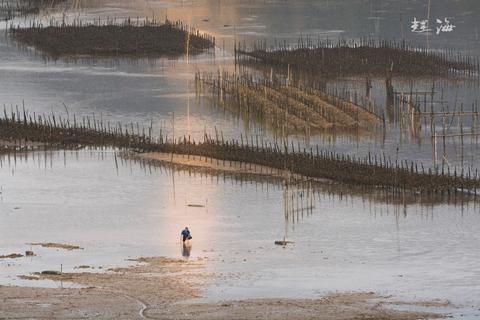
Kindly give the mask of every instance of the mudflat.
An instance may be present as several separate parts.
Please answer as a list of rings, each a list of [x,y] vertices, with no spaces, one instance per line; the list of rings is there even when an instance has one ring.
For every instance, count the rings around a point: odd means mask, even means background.
[[[386,306],[391,304],[403,306],[402,310],[408,309],[408,305],[429,307],[443,306],[449,302],[423,301],[410,302],[400,301],[391,301],[390,297],[380,296],[372,292],[340,293],[331,294],[321,299],[265,299],[234,301],[222,301],[214,303],[194,303],[194,298],[201,298],[204,287],[215,275],[205,273],[205,260],[188,260],[159,257],[144,257],[133,260],[133,266],[110,269],[98,273],[88,272],[53,274],[44,274],[40,272],[29,276],[32,282],[38,279],[48,279],[64,283],[73,282],[81,285],[81,288],[51,288],[0,286],[0,318],[15,319],[23,318],[48,319],[170,319],[257,319],[261,318],[276,319],[399,319],[433,319],[442,316],[436,313],[393,310]]]

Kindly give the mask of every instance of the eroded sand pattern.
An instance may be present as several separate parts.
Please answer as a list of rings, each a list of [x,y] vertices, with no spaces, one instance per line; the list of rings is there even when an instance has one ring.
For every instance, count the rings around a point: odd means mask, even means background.
[[[350,319],[355,318],[403,320],[425,318],[438,318],[439,314],[431,313],[396,311],[383,307],[389,298],[369,293],[332,294],[322,299],[316,300],[297,299],[293,300],[272,299],[233,301],[226,301],[214,304],[210,303],[194,304],[184,301],[200,297],[203,285],[212,275],[205,274],[204,262],[179,260],[159,257],[133,259],[141,264],[130,267],[112,269],[105,273],[68,273],[56,275],[39,275],[39,278],[68,282],[76,282],[85,287],[81,289],[53,289],[6,287],[0,287],[0,307],[3,317],[10,318],[26,317],[63,319],[80,317],[86,319],[93,319],[100,317],[106,319],[132,319],[137,318],[156,319],[255,319],[266,316],[270,319],[302,319],[317,318],[321,314],[323,319]],[[420,302],[419,305],[429,306],[436,305],[435,302]],[[395,301],[391,304],[401,304],[406,302]]]

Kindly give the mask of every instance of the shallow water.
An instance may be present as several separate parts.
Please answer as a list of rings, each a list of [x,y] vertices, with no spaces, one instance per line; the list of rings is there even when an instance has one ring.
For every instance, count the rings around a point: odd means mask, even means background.
[[[321,192],[317,194],[312,213],[299,215],[299,219],[285,227],[282,186],[265,182],[242,182],[210,176],[201,176],[159,168],[142,166],[138,163],[117,159],[117,168],[113,150],[92,150],[79,152],[61,151],[12,156],[3,157],[0,178],[2,193],[0,203],[0,253],[5,254],[32,249],[38,256],[25,258],[0,260],[0,284],[59,286],[55,283],[20,280],[15,276],[45,270],[75,271],[77,265],[95,266],[94,272],[114,266],[127,264],[126,258],[154,255],[179,258],[183,255],[178,233],[186,224],[191,228],[193,239],[190,259],[205,258],[206,271],[217,274],[208,284],[205,293],[206,300],[270,297],[320,297],[328,292],[373,291],[409,300],[448,299],[461,308],[447,312],[465,313],[473,318],[479,307],[480,236],[477,231],[480,226],[480,208],[474,203],[431,205],[395,205],[366,200],[362,197]],[[30,242],[58,242],[78,245],[85,249],[69,251],[29,246]],[[272,241],[283,239],[285,232],[293,244],[283,247],[274,245]],[[206,207],[188,207],[189,203]]]
[[[182,248],[178,241],[179,231],[188,224],[194,235],[191,259],[205,258],[207,270],[224,276],[211,280],[206,289],[206,300],[264,297],[319,297],[330,291],[369,290],[407,299],[448,299],[462,307],[451,311],[457,316],[462,312],[472,319],[479,317],[480,213],[476,203],[429,205],[413,204],[397,205],[347,193],[322,191],[316,196],[315,210],[287,227],[287,238],[295,243],[284,248],[273,245],[273,241],[283,239],[285,232],[282,187],[271,183],[240,182],[220,177],[203,177],[148,167],[118,158],[118,169],[112,151],[62,151],[1,157],[0,178],[0,255],[33,249],[37,257],[0,260],[0,284],[59,286],[54,282],[19,280],[17,275],[51,269],[69,271],[80,265],[94,265],[93,272],[128,263],[125,258],[152,255],[182,257]],[[30,113],[72,115],[102,118],[106,121],[149,126],[152,122],[155,131],[177,136],[190,135],[199,141],[206,131],[213,136],[216,128],[227,138],[259,135],[260,139],[273,140],[274,135],[258,126],[196,99],[192,83],[195,70],[233,69],[231,50],[235,39],[250,42],[266,39],[295,43],[301,34],[311,34],[323,39],[371,37],[401,39],[399,13],[404,19],[404,36],[409,41],[435,49],[447,48],[478,56],[480,52],[476,14],[480,9],[478,1],[434,1],[431,17],[453,17],[458,27],[450,34],[427,37],[409,32],[409,20],[425,11],[426,1],[239,1],[84,1],[82,8],[68,8],[71,17],[90,19],[109,16],[119,18],[140,16],[179,19],[217,36],[216,53],[177,59],[108,59],[69,61],[47,61],[39,54],[18,48],[6,39],[4,22],[0,23],[0,101],[8,109],[25,104]],[[311,137],[310,144],[347,154],[386,153],[393,161],[405,159],[423,161],[426,167],[432,166],[432,147],[426,126],[421,141],[405,135],[401,140],[398,124],[391,123],[384,144],[381,138]],[[435,86],[452,110],[455,101],[469,107],[478,97],[478,82],[437,80]],[[467,139],[463,147],[458,140],[448,141],[446,154],[450,165],[478,167],[480,156],[477,141]],[[47,241],[77,244],[85,249],[70,251],[33,247],[26,243]],[[350,88],[362,92],[362,81],[345,79],[329,84],[339,89]],[[373,95],[376,105],[383,106],[382,78],[373,82]],[[415,80],[419,90],[429,91],[432,86],[431,80]],[[412,82],[408,78],[395,81],[399,89],[408,91]],[[36,19],[62,16],[62,11],[50,10]],[[28,24],[31,20],[22,18],[14,22]],[[205,204],[205,208],[191,207],[187,204]],[[452,132],[458,129],[453,121]],[[293,137],[303,142],[303,137]]]
[[[17,19],[12,23],[28,25],[32,19],[46,23],[53,17],[60,21],[65,11],[67,20],[78,19],[141,17],[178,19],[216,36],[218,48],[215,53],[180,59],[95,59],[46,61],[42,56],[31,51],[17,48],[3,32],[0,38],[0,103],[4,103],[7,109],[24,106],[32,114],[56,114],[66,117],[75,113],[78,119],[95,116],[111,123],[119,122],[147,127],[153,125],[154,133],[162,132],[175,137],[190,136],[197,140],[203,139],[205,132],[214,135],[216,129],[223,132],[225,138],[239,138],[240,132],[245,136],[258,136],[269,141],[279,137],[252,122],[246,122],[227,112],[216,109],[204,101],[196,101],[193,80],[195,71],[231,70],[233,66],[232,50],[234,40],[250,43],[260,40],[283,41],[295,45],[300,35],[310,35],[314,38],[326,39],[370,37],[384,39],[401,39],[400,14],[403,18],[403,35],[407,41],[426,46],[426,35],[411,33],[409,21],[426,10],[426,1],[315,1],[305,0],[292,2],[278,1],[149,1],[138,1],[119,2],[115,1],[84,1],[81,7],[69,6],[44,11],[41,16]],[[314,136],[307,140],[301,135],[291,138],[309,146],[318,145],[323,148],[347,154],[385,153],[393,159],[422,161],[426,167],[433,166],[434,155],[431,136],[428,126],[424,126],[422,139],[401,138],[398,123],[392,123],[387,130],[385,144],[382,140],[382,134],[358,139],[338,134],[333,140],[328,136]],[[468,55],[479,56],[478,27],[474,14],[479,8],[475,1],[456,1],[454,6],[450,1],[434,1],[431,11],[431,17],[450,17],[457,27],[450,33],[429,36],[428,45],[435,49],[460,51]],[[437,112],[445,108],[459,110],[461,103],[468,111],[478,98],[478,81],[454,81],[418,79],[413,82],[415,90],[430,92],[434,83],[436,93],[434,107]],[[478,139],[466,138],[463,148],[459,139],[448,138],[446,145],[444,165],[469,167],[478,165]],[[364,80],[334,81],[328,85],[340,92],[345,89],[354,90],[361,96],[365,91]],[[378,113],[382,113],[386,101],[382,78],[373,82],[372,97]],[[395,90],[409,92],[413,80],[399,79],[394,82]],[[449,121],[449,133],[458,133],[460,129],[458,120]],[[464,131],[469,132],[471,125],[471,117],[463,117]],[[443,153],[442,149],[436,157],[440,164]],[[441,131],[441,122],[438,118],[436,131]]]

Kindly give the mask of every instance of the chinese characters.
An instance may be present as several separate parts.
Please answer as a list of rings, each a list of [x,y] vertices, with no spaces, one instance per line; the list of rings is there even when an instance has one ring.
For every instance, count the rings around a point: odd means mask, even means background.
[[[423,33],[433,31],[429,24],[429,20],[425,19],[426,20],[418,20],[415,16],[414,18],[411,25],[411,31],[415,33]],[[443,20],[437,18],[435,21],[436,25],[435,26],[435,31],[437,35],[441,33],[442,32],[451,32],[456,26],[452,24],[452,23],[448,18],[444,18]]]

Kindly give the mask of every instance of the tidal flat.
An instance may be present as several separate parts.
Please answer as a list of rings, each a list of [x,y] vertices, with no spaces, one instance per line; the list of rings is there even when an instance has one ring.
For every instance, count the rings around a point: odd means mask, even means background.
[[[120,2],[114,0],[34,2],[35,11],[0,9],[0,76],[0,118],[54,125],[68,132],[56,142],[71,140],[72,144],[52,143],[53,132],[38,126],[28,136],[11,134],[0,139],[0,318],[205,319],[419,319],[453,318],[476,319],[480,316],[480,254],[480,212],[476,195],[463,196],[458,188],[434,196],[415,191],[401,192],[288,175],[288,165],[272,170],[273,163],[252,164],[244,160],[238,163],[182,152],[129,154],[131,146],[96,142],[80,144],[73,123],[95,132],[113,132],[178,142],[240,141],[261,152],[260,145],[325,154],[390,163],[418,163],[418,169],[451,176],[477,178],[480,155],[478,147],[478,42],[476,14],[480,7],[470,1],[439,1],[431,4],[430,19],[449,19],[457,27],[451,32],[420,34],[411,31],[410,21],[427,15],[428,1],[240,1],[186,1],[167,0]],[[197,52],[184,42],[176,55],[49,55],[34,45],[19,45],[8,32],[14,28],[83,23],[96,26],[141,21],[179,21],[215,39],[215,47]],[[474,64],[465,74],[438,69],[441,74],[417,74],[413,67],[405,74],[383,72],[384,63],[373,72],[322,76],[292,66],[296,60],[276,65],[241,63],[235,50],[276,49],[347,40],[355,42],[365,38],[406,42],[412,48],[455,58],[458,64]],[[330,99],[327,130],[309,130],[310,124],[326,124],[308,117],[324,112],[303,112],[320,106],[316,93]],[[375,130],[356,130],[363,114],[375,114]],[[282,109],[277,118],[259,112],[272,104]],[[240,84],[248,84],[255,96],[234,95]],[[188,225],[194,239],[182,244],[179,232]],[[199,90],[198,75],[206,75],[213,88]],[[303,120],[281,123],[281,116]],[[387,174],[384,183],[395,181]],[[2,125],[1,132],[13,132]]]

